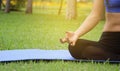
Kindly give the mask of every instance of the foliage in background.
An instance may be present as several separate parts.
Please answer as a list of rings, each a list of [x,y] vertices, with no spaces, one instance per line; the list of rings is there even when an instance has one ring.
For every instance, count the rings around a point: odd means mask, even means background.
[[[10,9],[15,10],[20,10],[21,8],[25,8],[26,2],[28,0],[11,0],[10,3],[11,6]],[[6,4],[6,0],[2,0],[4,5],[3,6],[7,5]],[[5,7],[4,6],[4,8],[5,8]]]
[[[20,10],[21,8],[25,8],[26,6],[27,0],[11,0],[11,9]],[[33,0],[33,4],[35,2],[47,2],[60,3],[60,0]],[[6,1],[6,0],[2,0],[5,7]],[[92,2],[92,0],[87,0],[87,2]],[[66,0],[62,0],[64,1],[65,4],[66,2]]]

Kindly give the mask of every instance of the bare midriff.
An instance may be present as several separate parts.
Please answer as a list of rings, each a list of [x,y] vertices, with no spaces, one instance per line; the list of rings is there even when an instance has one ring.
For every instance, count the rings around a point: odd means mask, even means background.
[[[103,31],[106,32],[120,32],[120,13],[106,13],[106,20]]]

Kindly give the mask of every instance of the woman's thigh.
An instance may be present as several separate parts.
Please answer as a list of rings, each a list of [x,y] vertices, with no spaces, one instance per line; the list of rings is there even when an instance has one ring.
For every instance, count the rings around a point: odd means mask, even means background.
[[[120,58],[120,56],[118,56],[106,51],[103,49],[101,49],[103,48],[99,46],[98,42],[81,39],[78,39],[75,46],[70,46],[69,44],[69,50],[71,54],[74,58],[81,59],[92,59],[99,60],[104,59],[102,60],[106,59],[110,59],[109,58],[113,59]]]

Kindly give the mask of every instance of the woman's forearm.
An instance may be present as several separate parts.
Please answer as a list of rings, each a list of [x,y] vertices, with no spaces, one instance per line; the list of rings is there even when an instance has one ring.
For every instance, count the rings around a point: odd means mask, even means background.
[[[85,34],[95,27],[97,25],[101,18],[99,16],[90,14],[85,20],[81,26],[75,31],[75,34],[79,37],[83,36]]]

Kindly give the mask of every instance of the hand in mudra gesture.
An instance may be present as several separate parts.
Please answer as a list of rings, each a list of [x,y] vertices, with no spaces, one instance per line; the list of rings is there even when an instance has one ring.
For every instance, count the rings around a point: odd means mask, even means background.
[[[66,42],[73,46],[74,46],[78,38],[78,37],[74,32],[68,31],[67,33],[66,31],[66,36],[64,38],[60,39],[61,43],[65,43]]]

